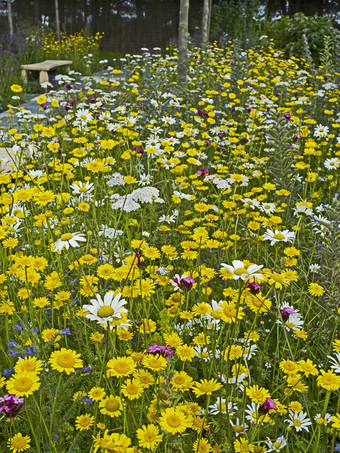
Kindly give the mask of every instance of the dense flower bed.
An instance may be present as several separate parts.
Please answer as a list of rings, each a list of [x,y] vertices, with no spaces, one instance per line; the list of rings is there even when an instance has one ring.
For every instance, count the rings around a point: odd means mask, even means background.
[[[211,47],[204,56],[196,49],[191,50],[187,93],[182,98],[176,84],[176,56],[162,57],[157,51],[128,57],[122,74],[114,70],[101,82],[90,81],[79,92],[67,78],[68,90],[39,97],[47,116],[17,111],[22,129],[3,132],[2,143],[16,150],[20,168],[0,175],[2,224],[0,228],[1,249],[0,300],[1,370],[0,389],[1,441],[10,451],[59,452],[216,452],[335,451],[340,427],[339,250],[339,180],[340,152],[337,74],[310,73],[307,63],[295,59],[285,60],[273,48],[241,51],[230,44],[225,48]]]

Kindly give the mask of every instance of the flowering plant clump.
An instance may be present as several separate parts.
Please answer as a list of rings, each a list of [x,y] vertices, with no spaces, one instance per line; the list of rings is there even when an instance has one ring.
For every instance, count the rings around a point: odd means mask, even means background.
[[[13,108],[21,126],[1,130],[1,146],[11,147],[18,158],[9,170],[0,174],[0,264],[0,419],[4,419],[0,438],[9,451],[133,453],[142,452],[306,452],[337,451],[340,438],[339,226],[340,222],[339,184],[340,166],[339,72],[323,74],[323,68],[311,70],[305,60],[287,59],[272,47],[241,50],[230,42],[227,47],[210,46],[203,54],[195,47],[190,50],[186,97],[177,86],[177,55],[163,56],[158,48],[125,58],[122,71],[109,69],[101,81],[88,78],[80,91],[71,79],[59,76],[65,90],[48,92],[36,100],[44,111],[44,116]]]

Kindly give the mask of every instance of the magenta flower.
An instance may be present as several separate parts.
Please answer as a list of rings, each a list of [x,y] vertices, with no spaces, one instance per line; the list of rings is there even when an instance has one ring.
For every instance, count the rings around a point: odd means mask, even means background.
[[[169,346],[155,344],[150,346],[149,347],[147,351],[145,351],[145,354],[160,355],[161,355],[164,357],[168,357],[174,355],[175,351]]]
[[[260,406],[258,410],[259,414],[265,414],[270,411],[268,410],[277,409],[277,407],[274,401],[270,398],[266,398],[265,402]]]
[[[261,289],[261,285],[255,282],[251,282],[247,281],[246,285],[246,289],[247,287],[251,293],[252,294],[254,295],[258,293]]]
[[[296,313],[296,311],[293,307],[287,306],[283,308],[282,307],[281,312],[282,318],[285,323],[288,320],[289,316]]]
[[[192,278],[186,275],[182,275],[181,278],[177,273],[176,276],[173,278],[172,283],[177,291],[178,288],[184,292],[188,292],[192,287],[195,282],[196,281]]]
[[[2,397],[0,397],[0,412],[4,411],[6,419],[7,418],[13,418],[23,409],[24,405],[24,398],[22,397],[18,397],[15,395],[6,394]],[[2,407],[1,403],[3,403]]]

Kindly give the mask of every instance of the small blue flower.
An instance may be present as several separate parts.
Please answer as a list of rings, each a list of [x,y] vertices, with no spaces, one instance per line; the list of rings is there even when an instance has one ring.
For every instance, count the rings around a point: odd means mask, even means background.
[[[8,368],[10,369],[5,369],[3,370],[3,374],[7,377],[8,377],[13,374],[15,370],[13,369],[12,369]]]
[[[81,400],[87,404],[88,405],[92,404],[93,402],[93,400],[86,395],[82,397],[81,396]]]
[[[71,335],[71,332],[69,328],[65,328],[61,330],[61,333],[65,335]]]

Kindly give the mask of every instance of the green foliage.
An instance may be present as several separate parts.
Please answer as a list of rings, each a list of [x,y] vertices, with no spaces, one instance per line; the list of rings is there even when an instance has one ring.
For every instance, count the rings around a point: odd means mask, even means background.
[[[306,36],[313,60],[316,65],[320,65],[320,53],[324,51],[325,47],[325,38],[328,37],[328,48],[327,52],[334,58],[336,54],[336,38],[339,33],[333,26],[331,20],[324,16],[306,16],[302,13],[298,13],[291,17],[285,16],[278,21],[270,22],[265,25],[264,30],[265,34],[273,40],[275,47],[284,50],[286,56],[289,57],[293,56],[301,58],[306,56],[304,48],[303,35]]]
[[[258,12],[260,4],[259,0],[248,0],[244,1],[234,0],[229,1],[223,1],[218,5],[214,5],[212,9],[211,22],[211,40],[217,39],[226,34],[228,39],[238,39],[243,43],[248,42],[251,44],[256,42],[260,27],[259,16]]]

